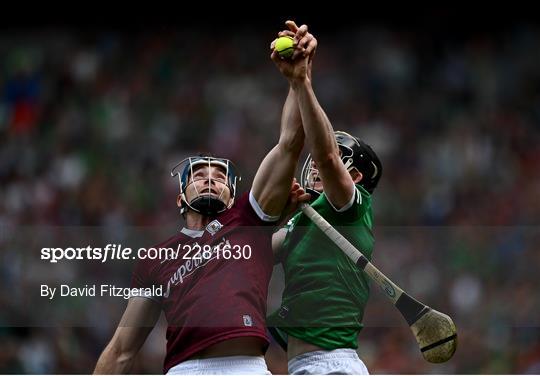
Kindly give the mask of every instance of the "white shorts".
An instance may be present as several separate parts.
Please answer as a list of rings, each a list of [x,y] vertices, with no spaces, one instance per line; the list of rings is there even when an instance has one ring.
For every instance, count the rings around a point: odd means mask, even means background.
[[[189,360],[178,364],[172,367],[168,370],[167,375],[211,375],[220,374],[224,375],[229,374],[250,374],[269,375],[271,374],[268,369],[265,360],[263,356],[229,356],[227,357],[218,357],[203,359],[199,359]]]
[[[292,358],[288,363],[288,369],[290,374],[301,375],[307,375],[318,374],[322,375],[335,374],[343,374],[370,375],[365,365],[358,356],[355,350],[351,349],[335,349],[337,350],[325,351],[322,350],[305,353]]]

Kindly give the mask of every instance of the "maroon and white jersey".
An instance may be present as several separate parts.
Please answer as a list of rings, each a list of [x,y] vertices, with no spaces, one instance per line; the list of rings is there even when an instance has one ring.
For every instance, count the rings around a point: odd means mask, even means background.
[[[248,336],[258,337],[268,342],[265,327],[267,292],[273,266],[271,243],[272,226],[277,219],[264,214],[251,194],[244,193],[231,208],[217,215],[204,230],[198,231],[183,228],[179,234],[155,247],[169,248],[180,251],[174,259],[139,260],[133,273],[131,288],[144,288],[162,285],[163,297],[150,297],[160,303],[167,320],[167,352],[164,364],[164,372],[209,346],[229,339]]]

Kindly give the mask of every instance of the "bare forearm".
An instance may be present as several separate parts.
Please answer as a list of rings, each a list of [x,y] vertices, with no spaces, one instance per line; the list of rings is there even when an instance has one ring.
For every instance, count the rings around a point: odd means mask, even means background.
[[[147,337],[152,330],[160,315],[161,311],[161,306],[155,301],[141,297],[132,297],[129,301],[127,307],[117,328],[112,338],[99,358],[93,374],[117,374],[129,372],[133,364],[136,355],[144,343]]]
[[[101,355],[95,367],[94,374],[124,374],[129,372],[133,364],[133,357],[122,353],[114,349],[114,346],[108,345]]]
[[[281,127],[279,143],[280,145],[295,154],[300,154],[304,143],[304,131],[302,125],[302,120],[298,103],[294,90],[290,88],[285,102],[283,108],[281,119]]]
[[[301,118],[295,93],[290,89],[283,108],[281,120],[281,130],[278,144],[269,152],[262,162],[253,181],[252,192],[259,205],[267,215],[276,216],[281,215],[288,198],[297,163],[304,144],[304,132],[302,127]]]
[[[305,79],[291,82],[292,87],[298,101],[300,113],[306,140],[309,150],[313,157],[316,163],[321,164],[325,162],[325,158],[329,155],[338,153],[337,145],[335,141],[334,132],[327,116],[317,100],[309,79]]]

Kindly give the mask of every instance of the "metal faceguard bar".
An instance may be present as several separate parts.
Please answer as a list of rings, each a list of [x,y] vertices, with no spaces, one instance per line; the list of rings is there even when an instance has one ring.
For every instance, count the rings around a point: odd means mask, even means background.
[[[230,208],[234,201],[237,181],[241,181],[241,177],[236,175],[236,166],[229,159],[210,157],[187,157],[176,165],[171,170],[171,177],[178,176],[180,191],[183,200],[189,208],[196,212],[200,212],[189,204],[185,196],[185,190],[189,184],[194,182],[193,177],[194,167],[203,164],[207,164],[210,172],[211,165],[216,165],[224,168],[226,177],[225,185],[228,186],[231,192],[231,198],[230,203],[226,206],[224,210]],[[185,188],[182,180],[186,172],[186,166],[189,166],[190,183],[186,180]],[[220,193],[218,199],[222,199],[225,188],[223,188]],[[211,174],[208,174],[208,183],[211,187]],[[200,197],[201,193],[196,189],[196,198]]]
[[[309,154],[306,159],[302,168],[300,185],[305,189],[308,188],[313,189],[315,181],[319,176],[319,170],[313,167],[311,154]],[[339,144],[340,151],[343,152],[343,148],[347,150],[346,156],[344,152],[341,157],[341,158],[345,165],[347,171],[351,171],[354,167],[352,166],[353,162],[353,151],[351,148],[341,144]]]

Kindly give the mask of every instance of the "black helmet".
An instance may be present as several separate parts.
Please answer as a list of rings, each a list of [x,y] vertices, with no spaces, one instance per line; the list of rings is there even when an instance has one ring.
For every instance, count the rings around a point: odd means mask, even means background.
[[[335,134],[336,141],[341,152],[341,158],[348,171],[355,168],[364,176],[359,184],[367,190],[371,194],[374,190],[382,174],[382,165],[379,159],[371,147],[356,137],[342,131],[336,131]],[[312,166],[312,158],[309,154],[302,169],[301,183],[305,190],[316,197],[320,194],[312,188],[313,181]]]

